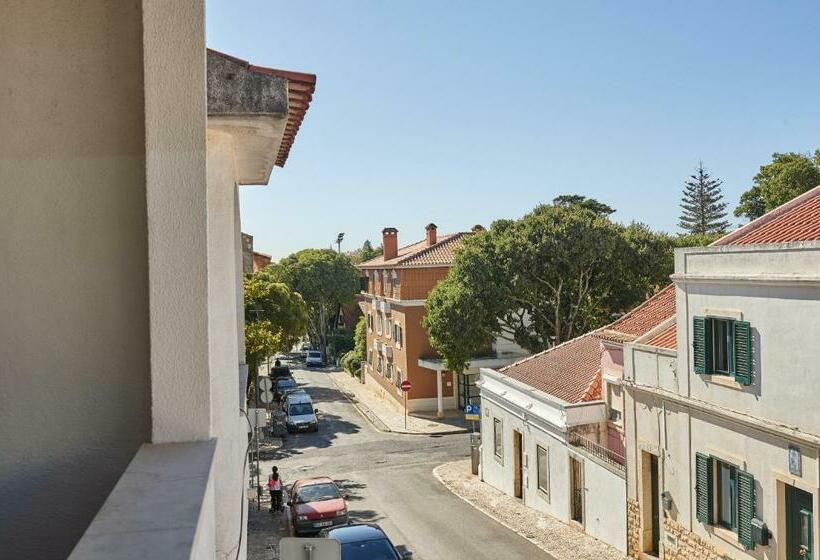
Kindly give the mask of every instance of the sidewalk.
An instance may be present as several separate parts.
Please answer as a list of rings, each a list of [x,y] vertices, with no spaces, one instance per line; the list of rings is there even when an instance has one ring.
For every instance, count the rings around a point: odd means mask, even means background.
[[[415,413],[408,415],[406,430],[404,412],[399,404],[383,394],[377,386],[375,380],[362,385],[355,377],[344,371],[333,371],[326,374],[336,386],[367,419],[380,431],[410,434],[440,435],[455,433],[465,433],[470,431],[469,423],[463,419],[463,415],[459,411],[441,419],[435,419],[435,412]]]
[[[548,515],[523,505],[521,502],[499,491],[480,480],[470,472],[470,459],[443,464],[434,469],[433,473],[449,490],[487,515],[525,538],[558,560],[626,560],[626,556],[615,549],[567,525]]]

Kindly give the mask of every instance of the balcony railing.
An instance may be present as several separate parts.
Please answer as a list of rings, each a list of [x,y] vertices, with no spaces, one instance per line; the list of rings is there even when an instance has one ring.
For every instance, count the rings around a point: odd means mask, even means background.
[[[586,436],[583,432],[574,431],[570,431],[568,435],[568,443],[573,446],[582,449],[587,453],[602,460],[623,474],[625,474],[625,470],[626,460],[623,454],[608,447],[600,444]]]

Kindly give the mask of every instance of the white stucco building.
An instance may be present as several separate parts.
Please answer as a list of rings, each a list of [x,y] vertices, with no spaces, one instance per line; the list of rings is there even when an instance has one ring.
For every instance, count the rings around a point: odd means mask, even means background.
[[[675,316],[626,346],[624,359],[626,400],[629,552],[633,558],[660,557],[666,559],[708,558],[801,560],[817,557],[820,486],[820,412],[816,402],[817,378],[820,373],[820,186],[707,247],[676,250],[675,261]]]
[[[246,471],[245,368],[238,186],[267,183],[274,165],[283,166],[314,89],[315,76],[263,68],[211,51],[206,54],[203,2],[146,1],[121,4],[93,0],[81,3],[21,2],[4,5],[0,26],[0,72],[7,78],[0,92],[0,236],[2,240],[0,280],[0,556],[11,558],[245,558]]]

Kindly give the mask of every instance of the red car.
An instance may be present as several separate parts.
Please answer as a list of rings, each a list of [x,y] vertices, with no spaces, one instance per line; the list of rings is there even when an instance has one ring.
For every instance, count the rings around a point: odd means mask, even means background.
[[[290,511],[293,534],[299,536],[310,533],[317,533],[323,529],[348,524],[349,519],[347,506],[345,498],[333,480],[327,477],[319,477],[308,479],[298,480],[291,486],[288,504]]]

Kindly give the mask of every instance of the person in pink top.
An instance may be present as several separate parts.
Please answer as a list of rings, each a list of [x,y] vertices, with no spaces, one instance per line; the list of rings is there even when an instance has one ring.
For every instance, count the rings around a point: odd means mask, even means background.
[[[280,475],[279,475],[277,466],[273,466],[271,475],[269,476],[268,483],[268,488],[271,499],[271,512],[277,511],[281,511],[283,507],[282,497],[283,495],[283,484]]]

